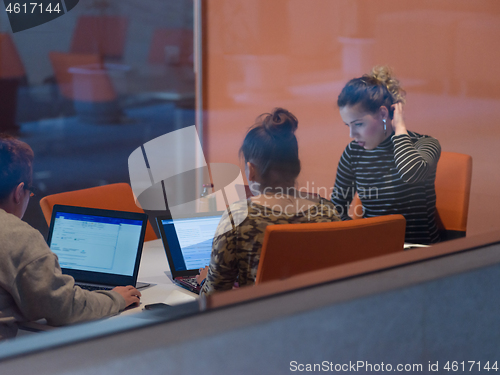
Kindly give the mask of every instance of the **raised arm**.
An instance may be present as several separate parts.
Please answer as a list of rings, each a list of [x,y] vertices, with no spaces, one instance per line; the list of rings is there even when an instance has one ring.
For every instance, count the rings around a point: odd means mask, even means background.
[[[335,208],[340,215],[342,221],[348,220],[352,219],[348,216],[349,207],[354,197],[356,191],[354,174],[352,169],[351,160],[348,150],[349,150],[349,145],[344,151],[338,165],[335,184],[331,196],[331,200],[335,206]]]
[[[435,139],[431,137],[423,137],[417,140],[414,145],[409,135],[393,135],[395,163],[400,177],[405,183],[417,183],[425,179],[431,171],[435,170],[440,156],[441,150],[439,142]]]
[[[425,136],[413,143],[406,129],[403,114],[403,107],[402,103],[397,103],[393,106],[394,110],[394,117],[392,121],[393,127],[395,134],[392,138],[394,146],[394,153],[395,161],[399,176],[407,184],[417,183],[425,179],[431,171],[435,170],[441,151],[440,143],[435,139],[431,137]]]

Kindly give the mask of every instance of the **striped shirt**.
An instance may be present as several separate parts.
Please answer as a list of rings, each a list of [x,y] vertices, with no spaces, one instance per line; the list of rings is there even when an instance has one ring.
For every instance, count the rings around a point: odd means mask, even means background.
[[[353,141],[345,149],[339,162],[335,184],[332,194],[332,201],[343,220],[349,220],[348,208],[357,191],[363,206],[363,217],[371,217],[393,214],[401,214],[407,219],[405,241],[412,243],[430,244],[439,241],[439,234],[435,219],[436,203],[436,197],[434,184],[437,164],[441,151],[439,142],[432,137],[408,131],[408,135],[393,135],[385,140],[376,148],[372,150],[366,150]]]

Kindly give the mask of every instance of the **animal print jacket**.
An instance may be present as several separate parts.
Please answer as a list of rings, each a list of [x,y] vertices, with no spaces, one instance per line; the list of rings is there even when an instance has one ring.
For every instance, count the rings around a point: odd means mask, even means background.
[[[339,221],[340,219],[332,203],[320,197],[319,203],[306,210],[297,210],[292,214],[287,214],[279,210],[257,204],[249,200],[237,202],[230,206],[230,214],[226,213],[223,215],[216,231],[212,247],[212,251],[208,274],[200,294],[210,294],[216,291],[230,290],[236,282],[240,286],[253,285],[255,282],[265,230],[268,225],[284,224],[313,223]],[[233,222],[242,224],[233,226]]]

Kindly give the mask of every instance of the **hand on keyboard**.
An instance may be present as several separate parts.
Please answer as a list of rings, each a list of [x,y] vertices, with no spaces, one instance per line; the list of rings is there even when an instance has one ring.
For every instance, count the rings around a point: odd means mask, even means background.
[[[114,288],[110,287],[99,286],[87,285],[77,285],[82,289],[84,289],[89,291],[106,290],[111,290]]]
[[[141,293],[134,287],[130,285],[128,286],[122,286],[116,287],[112,290],[120,294],[125,299],[126,305],[127,306],[131,305],[135,303],[135,304],[139,305],[140,301]]]
[[[197,284],[201,284],[204,279],[206,279],[208,272],[208,266],[204,267],[206,268],[200,268],[199,270],[200,274],[196,276],[196,281],[199,283]]]

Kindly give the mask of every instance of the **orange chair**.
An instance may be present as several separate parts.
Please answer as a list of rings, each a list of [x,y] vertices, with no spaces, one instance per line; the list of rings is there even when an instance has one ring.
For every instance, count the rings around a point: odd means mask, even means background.
[[[116,100],[117,96],[111,80],[103,67],[101,57],[97,54],[79,54],[58,52],[52,51],[49,56],[55,75],[58,85],[63,96],[68,99],[85,102],[111,102]],[[88,71],[83,71],[79,74],[73,73],[72,70],[84,69],[86,66]],[[100,69],[95,68],[100,67]]]
[[[442,152],[437,167],[435,186],[436,192],[436,216],[438,227],[443,231],[442,236],[443,241],[462,237],[466,235],[472,173],[472,157],[465,154],[450,152]]]
[[[86,207],[104,209],[144,213],[142,209],[135,204],[135,199],[131,187],[126,183],[117,183],[102,186],[50,195],[45,197],[40,200],[40,205],[46,221],[50,225],[53,207],[56,204]],[[158,239],[150,223],[148,221],[145,236],[145,241]]]
[[[267,281],[287,278],[299,274],[348,263],[396,252],[403,251],[406,221],[402,215],[388,215],[379,217],[352,221],[324,223],[298,224],[288,224],[268,226],[266,230],[256,280],[256,284]]]
[[[57,52],[51,51],[49,55],[60,91],[63,97],[72,101],[77,114],[82,121],[93,123],[116,123],[120,122],[123,115],[113,83],[102,61],[101,57],[97,54],[78,54]]]
[[[350,205],[348,215],[354,220],[361,219],[363,218],[362,214],[363,212],[362,203],[357,192],[356,193]]]
[[[9,34],[4,33],[0,33],[0,79],[5,79],[20,78],[25,77],[26,73],[25,72],[24,66],[13,41]]]
[[[182,64],[193,65],[193,32],[191,29],[169,28],[163,28],[161,29],[156,29],[153,35],[148,58],[148,62],[152,64]],[[172,47],[171,56],[168,56],[169,52],[165,47]]]
[[[472,172],[472,157],[468,155],[451,152],[442,152],[437,167],[435,184],[436,198],[436,219],[438,227],[442,231],[441,240],[448,240],[465,237],[467,224]],[[359,214],[363,211],[358,208],[362,205],[357,193],[351,203],[349,211],[350,216],[354,219],[359,219],[363,217]]]
[[[129,22],[128,18],[121,16],[91,16],[87,15],[79,17],[72,39],[70,51],[74,53],[85,54],[97,54],[103,58],[122,59],[124,53],[126,41],[126,36]]]
[[[26,76],[25,69],[16,47],[12,40],[10,34],[4,33],[0,33],[0,122],[0,132],[7,131],[16,131],[20,129],[16,122],[17,98],[18,86],[24,81],[26,81]]]

